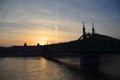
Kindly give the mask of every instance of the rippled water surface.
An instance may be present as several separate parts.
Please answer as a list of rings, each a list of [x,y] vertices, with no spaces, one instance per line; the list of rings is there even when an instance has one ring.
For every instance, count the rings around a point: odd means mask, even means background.
[[[78,75],[81,75],[77,72],[76,71],[72,70],[64,65],[51,61],[47,60],[43,58],[19,58],[11,57],[13,58],[7,57],[9,58],[0,58],[0,80],[80,80],[80,76]]]

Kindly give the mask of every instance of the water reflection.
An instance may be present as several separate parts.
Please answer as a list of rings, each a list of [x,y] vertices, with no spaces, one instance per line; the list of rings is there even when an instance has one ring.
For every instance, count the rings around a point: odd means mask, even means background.
[[[71,70],[66,67],[64,66],[66,65],[61,65],[57,63],[50,61],[47,60],[43,58],[16,58],[12,57],[14,58],[0,58],[0,80],[80,80],[80,78],[79,74]]]
[[[30,57],[26,58],[18,58],[12,57],[14,58],[0,58],[0,80],[111,80],[113,79],[107,75],[106,75],[102,73],[96,69],[94,68],[90,68],[90,67],[88,68],[80,69],[80,64],[79,67],[75,67],[72,61],[67,59],[68,60],[62,59],[61,58],[61,63],[56,61],[57,62],[53,61],[47,60],[44,58],[40,58],[36,57],[38,58],[33,57],[35,58]],[[117,80],[118,79],[114,79],[112,80]]]

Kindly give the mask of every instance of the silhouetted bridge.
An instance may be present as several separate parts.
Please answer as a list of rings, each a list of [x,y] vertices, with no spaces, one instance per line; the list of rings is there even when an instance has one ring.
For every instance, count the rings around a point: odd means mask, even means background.
[[[103,50],[99,51],[82,51],[78,50],[80,51],[76,50],[50,50],[49,52],[48,50],[48,55],[47,53],[45,57],[50,59],[54,59],[57,60],[59,58],[67,57],[67,58],[71,57],[69,58],[73,57],[80,58],[80,65],[84,67],[88,66],[86,67],[90,66],[88,67],[92,66],[92,68],[97,68],[100,64],[100,55],[105,54],[110,55],[108,54],[113,54],[114,53],[115,54],[120,53],[119,51],[101,51]]]
[[[82,40],[81,38],[75,41],[70,42],[66,43],[64,43],[53,45],[46,47],[46,52],[44,56],[44,57],[48,58],[55,59],[62,57],[80,57],[80,64],[82,64],[82,66],[90,65],[99,66],[100,62],[100,55],[102,54],[106,54],[108,55],[112,53],[113,54],[120,53],[120,40],[116,39],[106,36],[98,34],[92,34],[94,35],[89,34],[85,34],[82,36],[84,36]]]
[[[51,50],[46,53],[48,53],[47,56],[54,57],[54,58],[67,57],[79,57],[83,55],[83,54],[88,55],[97,55],[104,54],[108,54],[115,53],[113,54],[120,53],[120,51],[111,51],[113,50],[109,51],[111,50],[107,51],[101,51],[103,50],[95,51],[96,50],[92,51],[84,51],[70,50]]]

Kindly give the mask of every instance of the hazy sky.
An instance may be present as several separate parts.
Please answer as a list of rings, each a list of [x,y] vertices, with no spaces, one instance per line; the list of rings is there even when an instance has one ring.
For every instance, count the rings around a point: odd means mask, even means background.
[[[99,33],[111,36],[120,39],[120,4],[119,6],[120,0],[0,0],[0,46],[2,46],[23,45],[25,41],[28,45],[35,45],[38,43],[42,44],[58,42],[62,42],[69,41],[77,39],[81,36],[82,32],[82,23],[84,20],[86,28],[88,32],[91,32],[91,23],[94,22],[95,26],[96,32]]]

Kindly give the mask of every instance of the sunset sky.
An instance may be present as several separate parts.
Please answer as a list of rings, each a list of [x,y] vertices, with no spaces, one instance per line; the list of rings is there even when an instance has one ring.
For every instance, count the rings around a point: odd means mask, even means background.
[[[64,42],[78,39],[82,34],[82,23],[84,20],[86,28],[88,32],[91,32],[91,24],[93,21],[95,25],[95,29],[97,33],[103,34],[114,37],[120,39],[120,0],[0,0],[0,46],[5,46],[22,45],[26,42],[29,45],[35,45],[38,43],[42,44],[41,45],[49,43],[49,44],[59,42]]]

